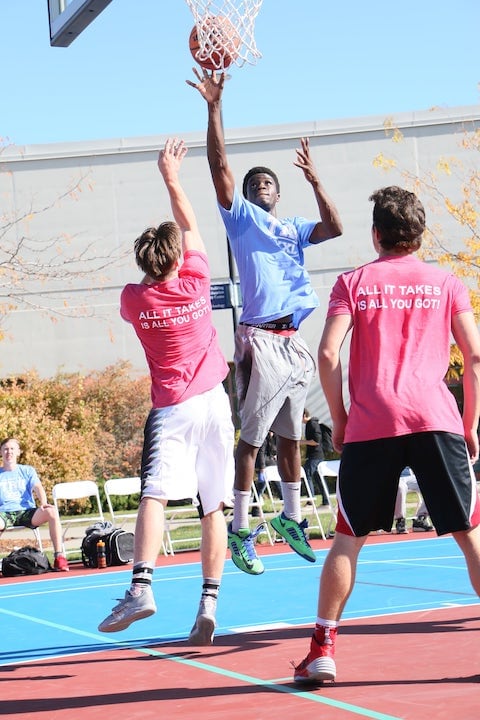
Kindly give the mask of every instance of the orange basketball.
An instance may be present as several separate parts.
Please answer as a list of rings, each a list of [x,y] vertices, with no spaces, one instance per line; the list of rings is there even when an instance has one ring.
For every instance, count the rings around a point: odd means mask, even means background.
[[[205,17],[202,23],[202,27],[208,35],[208,41],[206,47],[209,56],[205,59],[200,59],[196,56],[200,49],[197,27],[193,26],[189,39],[189,46],[193,59],[203,68],[209,70],[221,70],[230,66],[234,60],[238,57],[238,48],[240,47],[241,39],[231,22],[226,17],[220,16]]]

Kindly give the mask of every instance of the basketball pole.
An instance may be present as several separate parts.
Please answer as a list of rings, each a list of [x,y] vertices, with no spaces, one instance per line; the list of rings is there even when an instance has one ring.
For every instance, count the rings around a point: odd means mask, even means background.
[[[227,246],[228,268],[229,272],[229,278],[231,285],[232,290],[235,286],[235,265],[233,255],[231,249],[229,240],[228,235],[226,236]],[[238,326],[238,308],[236,303],[232,302],[232,318],[234,333],[235,333]]]

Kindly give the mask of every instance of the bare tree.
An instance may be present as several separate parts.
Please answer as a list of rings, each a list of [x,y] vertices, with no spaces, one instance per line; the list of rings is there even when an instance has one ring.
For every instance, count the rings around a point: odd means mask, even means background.
[[[93,192],[88,174],[81,174],[62,192],[54,196],[45,203],[32,198],[27,207],[0,214],[0,340],[2,336],[2,324],[8,314],[19,309],[35,309],[43,311],[50,316],[84,316],[89,314],[88,304],[78,304],[78,291],[101,292],[103,282],[107,282],[106,271],[110,270],[130,255],[129,249],[115,248],[106,250],[100,247],[98,242],[85,240],[77,235],[69,233],[67,228],[57,231],[53,228],[51,236],[45,239],[29,229],[40,216],[46,215],[61,204],[77,202],[85,191]],[[0,172],[10,172],[7,165],[0,161]],[[53,295],[60,293],[61,301],[51,302]],[[0,155],[8,145],[0,143]]]

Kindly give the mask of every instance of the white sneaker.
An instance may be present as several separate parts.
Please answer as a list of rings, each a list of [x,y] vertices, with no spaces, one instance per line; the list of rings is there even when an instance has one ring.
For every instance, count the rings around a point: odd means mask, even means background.
[[[189,644],[197,646],[208,646],[212,645],[216,623],[215,617],[216,605],[216,598],[208,595],[202,596],[195,623],[189,635]]]
[[[124,599],[120,600],[119,604],[113,608],[112,613],[98,626],[98,630],[102,632],[115,632],[123,630],[129,627],[133,622],[153,615],[156,611],[156,607],[151,586],[147,584],[142,593],[138,595],[132,595],[129,590],[126,591]]]

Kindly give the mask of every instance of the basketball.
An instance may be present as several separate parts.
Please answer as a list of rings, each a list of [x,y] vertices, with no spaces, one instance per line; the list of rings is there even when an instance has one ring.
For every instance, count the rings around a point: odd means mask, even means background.
[[[196,63],[206,70],[222,70],[229,67],[238,56],[238,48],[240,47],[241,39],[232,23],[226,17],[220,16],[206,17],[202,22],[202,29],[207,36],[206,48],[205,49],[208,57],[200,59],[197,55],[200,49],[200,44],[196,25],[193,27],[189,39],[189,46],[191,54]]]

